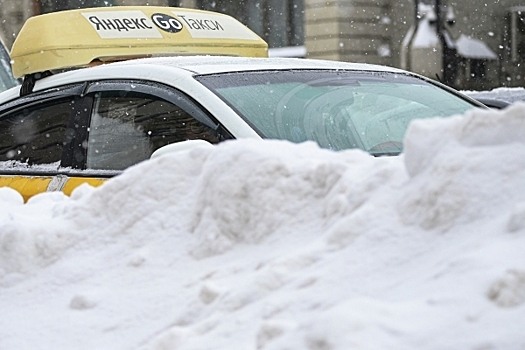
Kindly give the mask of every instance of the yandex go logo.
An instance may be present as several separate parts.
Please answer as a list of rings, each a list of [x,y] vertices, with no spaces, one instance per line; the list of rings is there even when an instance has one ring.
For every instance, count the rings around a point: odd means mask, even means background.
[[[155,25],[161,29],[167,32],[174,33],[180,32],[183,28],[183,25],[175,18],[165,14],[160,13],[156,13],[151,16],[152,21]]]

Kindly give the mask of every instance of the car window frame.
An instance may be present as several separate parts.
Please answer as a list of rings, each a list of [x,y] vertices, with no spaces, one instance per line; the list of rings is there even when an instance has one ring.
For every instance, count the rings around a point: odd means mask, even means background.
[[[77,96],[81,97],[86,87],[86,83],[78,83],[74,84],[69,84],[58,87],[49,88],[44,90],[38,91],[28,95],[25,95],[4,103],[0,105],[0,119],[4,118],[7,113],[14,113],[18,110],[30,107],[43,103],[50,102],[59,98],[64,98],[70,96]]]
[[[57,104],[65,100],[75,100],[79,102],[78,106],[81,107],[82,103],[82,95],[86,85],[85,81],[84,83],[68,84],[63,86],[46,89],[29,95],[22,96],[13,100],[0,105],[0,120],[1,120],[28,108],[32,108],[39,105],[53,103]],[[67,175],[69,171],[74,143],[70,143],[70,146],[64,146],[59,166],[55,169],[50,167],[34,166],[26,168],[4,169],[0,169],[0,175],[46,176]],[[74,122],[73,114],[81,115],[87,112],[81,108],[72,108],[68,120],[68,128],[74,126]]]
[[[204,120],[215,125],[215,131],[220,135],[221,141],[235,138],[231,132],[208,110],[188,94],[174,87],[160,83],[146,80],[130,79],[109,79],[89,82],[83,93],[84,106],[89,105],[88,111],[89,115],[83,118],[81,128],[87,130],[90,125],[95,102],[95,94],[106,92],[130,91],[154,97],[175,105],[179,106],[185,110],[193,117],[197,120],[205,124]],[[72,165],[72,172],[91,176],[95,174],[106,177],[114,176],[122,173],[122,170],[105,170],[87,169],[87,155],[88,151],[87,147],[77,148],[81,142],[76,142],[77,147],[73,152],[83,152],[83,162],[74,162]]]
[[[203,118],[213,123],[222,140],[235,138],[231,132],[209,111],[193,98],[186,93],[172,86],[146,80],[128,79],[108,79],[69,84],[50,88],[19,97],[0,105],[0,119],[4,118],[27,108],[31,108],[44,103],[56,103],[61,100],[69,98],[78,100],[77,108],[72,108],[67,128],[75,128],[77,132],[68,147],[64,147],[60,164],[57,170],[42,170],[37,168],[17,169],[8,169],[0,170],[0,175],[15,175],[19,174],[35,176],[50,176],[61,175],[79,177],[90,177],[109,178],[120,174],[123,170],[103,170],[87,169],[87,148],[82,144],[88,139],[92,113],[94,106],[94,97],[96,93],[111,91],[123,91],[133,86],[132,91],[152,96],[185,109],[194,117],[193,113],[199,114],[199,118]]]

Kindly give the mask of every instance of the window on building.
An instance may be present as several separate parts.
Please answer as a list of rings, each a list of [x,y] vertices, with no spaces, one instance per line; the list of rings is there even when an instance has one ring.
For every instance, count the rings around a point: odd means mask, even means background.
[[[271,48],[304,45],[304,30],[303,26],[304,8],[304,0],[217,0],[212,2],[205,0],[197,0],[197,7],[200,9],[214,11],[224,13],[236,18],[246,25],[266,41]]]
[[[478,80],[484,80],[486,77],[486,61],[484,60],[478,60],[472,59],[474,60],[470,60],[470,78]]]

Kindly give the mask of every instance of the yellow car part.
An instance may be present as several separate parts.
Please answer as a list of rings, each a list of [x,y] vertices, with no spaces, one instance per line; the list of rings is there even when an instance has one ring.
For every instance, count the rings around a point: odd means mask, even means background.
[[[28,19],[15,40],[11,53],[13,72],[16,78],[30,74],[142,57],[177,55],[224,55],[231,56],[268,57],[268,44],[242,23],[227,15],[208,11],[170,7],[140,6],[115,6],[55,12],[37,16]]]
[[[77,187],[84,183],[97,187],[103,184],[108,179],[72,177],[71,178],[60,175],[61,176],[22,176],[18,175],[14,176],[8,176],[2,175],[0,178],[0,187],[9,187],[14,189],[20,193],[25,201],[37,194],[45,192],[58,191],[62,191],[67,195],[71,195],[72,191]]]

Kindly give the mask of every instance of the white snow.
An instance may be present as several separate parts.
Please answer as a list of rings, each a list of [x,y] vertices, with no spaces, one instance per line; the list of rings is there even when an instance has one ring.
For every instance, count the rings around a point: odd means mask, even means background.
[[[437,47],[439,44],[439,40],[436,29],[436,26],[430,22],[435,21],[435,14],[431,8],[429,8],[423,13],[422,18],[419,22],[417,29],[412,42],[412,48],[422,48]],[[421,12],[421,5],[420,10]]]
[[[480,40],[472,38],[463,34],[461,34],[456,42],[456,46],[458,54],[465,58],[474,59],[481,59],[496,60],[498,57],[495,52],[491,50],[487,44]]]
[[[301,46],[291,46],[275,48],[269,48],[268,51],[268,56],[271,57],[293,57],[302,58],[306,57],[307,53],[307,48],[303,45]]]
[[[487,98],[496,100],[500,100],[509,103],[514,103],[520,101],[525,102],[525,87],[511,87],[513,88],[505,87],[499,87],[488,91],[461,91],[464,93],[474,98]]]
[[[415,30],[415,34],[413,34],[414,28],[410,29],[403,43],[406,47],[413,35],[411,46],[412,49],[417,48],[436,48],[441,45],[437,31],[436,22],[437,19],[434,7],[423,3],[419,3],[418,8],[418,12],[421,17]],[[466,58],[473,59],[484,59],[493,60],[497,59],[497,55],[490,48],[486,43],[480,40],[461,34],[457,40],[451,37],[448,31],[444,31],[444,38],[449,48],[456,48],[459,55]],[[447,13],[447,19],[454,17],[451,6]]]
[[[328,350],[369,349],[524,349],[525,341],[525,103],[517,103],[502,111],[477,111],[447,119],[413,121],[405,139],[405,155],[376,159],[361,151],[330,152],[310,143],[297,145],[280,141],[238,140],[216,146],[166,155],[134,166],[99,188],[79,187],[69,199],[60,193],[41,194],[24,204],[19,194],[9,188],[0,188],[0,349],[291,349]]]

